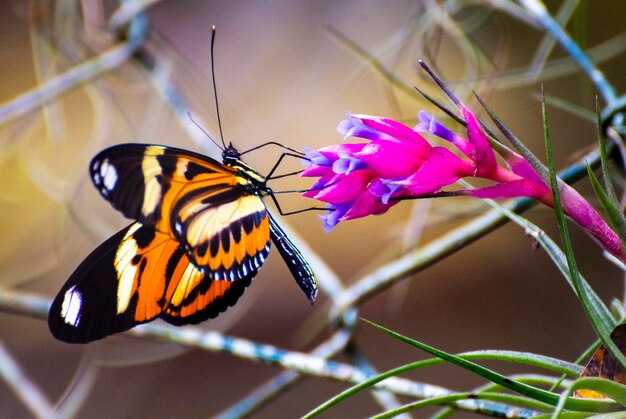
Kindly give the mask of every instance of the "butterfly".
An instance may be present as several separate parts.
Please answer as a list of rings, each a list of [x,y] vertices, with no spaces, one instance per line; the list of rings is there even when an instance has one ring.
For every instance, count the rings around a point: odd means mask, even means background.
[[[604,345],[601,345],[594,353],[582,372],[581,377],[589,377],[602,378],[617,382],[622,384],[626,384],[626,372],[621,367],[619,363],[611,353],[607,351]],[[611,339],[620,350],[626,355],[626,324],[620,324],[615,328],[611,334]],[[574,396],[583,398],[600,399],[608,398],[607,397],[593,390],[579,389],[574,392]]]
[[[306,260],[267,210],[262,200],[266,195],[274,198],[272,190],[266,184],[280,160],[265,178],[243,162],[238,151],[232,145],[224,146],[221,163],[202,154],[166,146],[139,144],[121,144],[106,149],[93,158],[90,165],[90,177],[101,195],[126,217],[135,221],[98,246],[73,272],[52,303],[48,319],[49,329],[57,339],[71,343],[87,343],[158,318],[175,325],[193,324],[215,317],[237,302],[267,257],[273,242],[299,285],[311,303],[316,299],[317,287],[313,272]]]

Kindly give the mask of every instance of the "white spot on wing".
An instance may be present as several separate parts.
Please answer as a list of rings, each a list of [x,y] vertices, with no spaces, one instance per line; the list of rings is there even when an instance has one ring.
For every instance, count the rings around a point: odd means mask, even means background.
[[[99,170],[101,180],[103,184],[107,191],[113,191],[116,185],[118,178],[118,174],[116,169],[113,165],[109,164],[108,160],[104,160]]]
[[[72,286],[65,292],[64,297],[62,304],[61,311],[61,315],[64,321],[68,324],[74,327],[78,326],[80,322],[80,318],[82,302],[82,296],[81,292],[75,289],[75,286]]]

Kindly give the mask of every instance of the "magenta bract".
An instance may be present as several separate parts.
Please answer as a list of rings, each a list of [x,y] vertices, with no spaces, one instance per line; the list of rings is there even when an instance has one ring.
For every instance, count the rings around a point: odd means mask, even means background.
[[[313,187],[302,195],[327,203],[328,213],[320,217],[326,231],[330,231],[341,221],[385,213],[392,206],[398,203],[400,198],[416,198],[436,195],[459,179],[480,178],[492,181],[492,185],[474,189],[456,191],[456,193],[481,198],[499,199],[521,197],[530,197],[552,207],[553,201],[550,187],[523,157],[502,145],[498,150],[505,164],[499,164],[488,138],[476,117],[465,105],[458,101],[457,105],[467,124],[467,138],[462,137],[446,127],[424,110],[419,113],[419,122],[413,130],[405,125],[387,118],[364,115],[350,115],[338,124],[338,131],[344,138],[355,137],[369,140],[364,143],[346,143],[333,145],[317,150],[307,150],[308,165],[300,176],[320,178]],[[589,203],[572,188],[562,182],[560,189],[564,211],[606,249],[625,262],[626,254],[618,238]],[[432,145],[420,133],[433,135],[446,141],[450,148]]]

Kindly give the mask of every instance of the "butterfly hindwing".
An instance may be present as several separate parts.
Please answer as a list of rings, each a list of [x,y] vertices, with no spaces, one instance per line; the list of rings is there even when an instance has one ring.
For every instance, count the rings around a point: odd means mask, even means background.
[[[195,264],[214,278],[219,279],[235,280],[246,276],[249,271],[260,267],[269,253],[270,240],[269,214],[260,198],[255,195],[242,194],[237,188],[224,188],[217,186],[198,187],[179,199],[174,207],[174,229]]]
[[[595,352],[583,370],[581,377],[589,377],[602,378],[617,382],[622,384],[626,384],[626,372],[621,367],[619,363],[611,353],[602,344]],[[617,347],[626,355],[626,324],[620,324],[615,328],[611,334],[611,338]],[[607,397],[595,391],[586,389],[579,389],[574,392],[574,396],[583,398],[602,399]]]
[[[178,325],[194,323],[216,316],[234,304],[244,291],[257,271],[253,270],[247,276],[236,282],[214,280],[203,274],[190,263],[180,243],[150,226],[134,223],[110,238],[93,251],[79,266],[70,277],[53,302],[49,316],[49,328],[55,337],[66,342],[84,343],[99,339],[114,333],[121,332],[158,317]]]
[[[317,289],[313,273],[305,259],[270,215],[260,197],[273,193],[266,185],[266,179],[239,160],[240,154],[230,145],[223,151],[224,164],[197,153],[159,145],[123,144],[103,150],[91,161],[90,174],[96,187],[104,198],[127,217],[137,221],[110,238],[93,251],[75,270],[54,300],[49,312],[49,327],[55,337],[65,342],[86,343],[158,318],[176,325],[196,323],[217,316],[235,303],[249,285],[267,256],[273,241],[297,282],[312,303],[315,298]]]
[[[159,231],[170,236],[182,244],[190,260],[200,271],[214,279],[236,280],[246,277],[248,273],[259,268],[269,252],[270,239],[268,213],[260,197],[255,194],[249,180],[239,175],[236,169],[219,163],[211,158],[185,150],[155,145],[125,144],[106,149],[92,160],[90,172],[95,185],[103,196],[125,215],[147,225],[153,225]]]
[[[252,279],[258,271],[254,270],[245,277],[236,281],[214,280],[206,276],[198,283],[191,286],[179,285],[175,290],[171,300],[164,310],[160,317],[169,323],[176,325],[196,324],[207,319],[214,318],[236,303],[239,298],[250,284]]]

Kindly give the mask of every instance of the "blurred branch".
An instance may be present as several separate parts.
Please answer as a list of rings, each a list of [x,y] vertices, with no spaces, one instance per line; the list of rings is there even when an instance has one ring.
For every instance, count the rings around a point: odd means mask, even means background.
[[[194,327],[179,327],[148,323],[137,326],[126,333],[130,336],[168,341],[189,347],[212,352],[225,352],[235,357],[251,361],[266,363],[299,373],[351,384],[357,384],[374,376],[371,372],[343,363],[335,362],[305,353],[281,349],[271,345],[260,344],[244,339],[225,335],[215,331],[207,331]],[[0,310],[15,312],[18,310],[6,310],[6,307],[19,309],[22,313],[41,318],[46,315],[51,301],[36,295],[0,288]],[[377,384],[375,389],[388,391],[398,395],[416,398],[429,398],[447,394],[451,391],[442,387],[424,383],[418,383],[407,379],[392,377]],[[499,417],[503,414],[513,418],[518,417],[514,413],[515,407],[475,400],[462,400],[450,404],[460,410],[485,413]],[[339,334],[331,336],[330,340],[336,339],[342,344],[346,337]],[[48,304],[41,304],[46,300]]]
[[[569,55],[585,72],[589,78],[596,86],[607,103],[610,103],[617,99],[615,89],[608,81],[603,74],[580,48],[577,43],[573,41],[558,22],[550,15],[541,1],[537,0],[519,0],[519,2],[531,15],[535,17],[542,27],[544,27],[561,45]]]
[[[139,326],[127,333],[132,336],[165,341],[211,352],[224,352],[234,357],[278,366],[285,370],[223,412],[222,417],[241,416],[250,413],[284,391],[305,375],[330,379],[354,385],[377,375],[372,364],[359,353],[352,353],[355,366],[327,360],[341,353],[348,353],[360,305],[390,286],[460,250],[506,223],[508,219],[499,210],[490,210],[462,226],[366,275],[349,287],[344,287],[338,275],[302,240],[294,239],[307,258],[312,261],[323,292],[329,295],[329,315],[321,326],[331,325],[334,331],[310,353],[296,352],[192,327],[181,328],[151,323]],[[136,0],[122,3],[109,22],[111,28],[117,31],[129,22],[126,41],[52,79],[0,106],[0,125],[37,109],[75,88],[119,66],[131,58],[142,64],[155,89],[189,135],[201,148],[207,143],[187,115],[189,109],[184,98],[171,81],[167,63],[157,54],[151,54],[142,44],[150,32],[144,10],[158,1],[154,0]],[[605,122],[623,107],[626,100],[617,98],[615,91],[590,59],[566,34],[560,24],[549,15],[542,3],[536,0],[519,0],[520,7],[509,1],[491,0],[489,3],[536,27],[544,27],[551,37],[545,38],[538,55],[547,56],[551,48],[551,39],[556,39],[593,81],[609,104],[603,115]],[[42,417],[54,414],[54,408],[36,386],[27,379],[16,362],[0,343],[0,374],[34,413]],[[386,391],[376,396],[384,407],[399,406],[395,395],[424,399],[449,395],[451,391],[443,387],[392,377],[377,384],[376,389]],[[0,288],[0,311],[46,319],[51,300],[37,295]],[[417,93],[378,59],[337,30],[329,27],[328,31],[382,75],[390,84],[413,97]],[[515,407],[491,402],[468,399],[449,403],[453,408],[496,416],[527,417],[518,413]],[[593,150],[561,174],[562,179],[572,182],[586,175],[586,163],[596,167],[599,161],[599,153]],[[462,38],[461,27],[454,23],[449,11],[443,7],[431,16],[433,22],[446,27],[453,36]],[[536,203],[529,199],[517,199],[504,206],[517,214],[527,210]],[[565,72],[566,60],[556,60],[551,68]],[[570,9],[564,7],[561,18],[566,21],[576,2],[569,2]],[[613,39],[611,45],[624,45],[624,35]],[[464,38],[454,41],[469,47],[469,40]],[[604,47],[605,58],[612,54]]]
[[[138,15],[131,22],[128,33],[128,40],[95,57],[75,66],[66,72],[45,82],[32,90],[16,97],[0,106],[0,125],[34,110],[89,81],[94,79],[126,62],[141,44],[145,38],[147,29],[147,23],[144,15]]]
[[[553,36],[547,35],[542,39],[532,60],[531,65],[532,70],[528,75],[530,80],[536,80],[543,69],[544,65],[552,51],[556,42]],[[565,26],[580,4],[580,0],[570,0],[564,2],[561,7],[555,18],[559,25],[563,27]]]
[[[240,398],[234,405],[215,416],[221,419],[227,419],[235,417],[242,417],[251,413],[267,403],[272,399],[280,394],[284,390],[296,384],[303,376],[301,373],[290,370],[281,373],[259,386],[247,396]],[[327,359],[342,352],[352,337],[352,332],[351,328],[343,328],[335,332],[329,338],[311,352],[312,355]]]
[[[3,378],[9,387],[34,415],[39,418],[51,418],[56,416],[53,407],[40,389],[29,379],[21,368],[18,362],[14,359],[0,341],[0,377]]]

